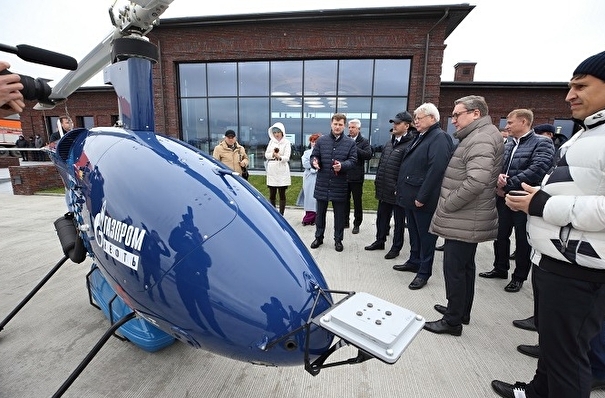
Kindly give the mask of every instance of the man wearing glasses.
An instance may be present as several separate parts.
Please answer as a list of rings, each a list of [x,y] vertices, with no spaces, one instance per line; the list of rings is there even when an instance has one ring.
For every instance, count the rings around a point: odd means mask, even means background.
[[[498,219],[494,193],[503,158],[504,144],[500,133],[488,114],[488,107],[483,97],[471,95],[456,100],[452,115],[452,121],[456,129],[454,136],[459,142],[444,174],[439,201],[430,226],[430,232],[445,238],[443,261],[447,305],[435,304],[434,309],[443,314],[442,319],[425,323],[424,329],[434,333],[443,333],[459,336],[462,332],[462,324],[469,324],[474,295],[475,275],[475,256],[478,243],[495,239],[497,235]]]
[[[437,236],[429,232],[429,226],[438,201],[442,178],[453,150],[453,142],[449,135],[438,126],[440,117],[437,107],[431,103],[424,103],[414,111],[414,122],[418,133],[403,155],[398,175],[396,197],[397,205],[404,207],[411,247],[409,259],[403,264],[393,266],[394,270],[414,272],[416,276],[408,287],[413,290],[420,289],[425,286],[432,273],[432,267]]]

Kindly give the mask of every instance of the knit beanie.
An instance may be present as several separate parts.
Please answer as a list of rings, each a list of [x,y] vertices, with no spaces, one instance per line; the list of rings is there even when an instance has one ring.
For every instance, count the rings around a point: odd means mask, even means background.
[[[591,75],[600,79],[605,82],[605,51],[600,53],[592,56],[583,61],[573,72],[573,76],[580,75]]]

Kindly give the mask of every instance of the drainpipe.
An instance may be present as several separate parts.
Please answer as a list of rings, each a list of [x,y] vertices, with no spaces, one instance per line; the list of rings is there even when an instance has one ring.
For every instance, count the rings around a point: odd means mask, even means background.
[[[434,28],[436,28],[449,14],[449,8],[445,10],[445,13],[439,21],[434,25],[431,28],[426,34],[425,53],[424,66],[423,77],[422,90],[421,103],[424,103],[425,101],[426,84],[427,76],[428,63],[429,49],[430,34]]]

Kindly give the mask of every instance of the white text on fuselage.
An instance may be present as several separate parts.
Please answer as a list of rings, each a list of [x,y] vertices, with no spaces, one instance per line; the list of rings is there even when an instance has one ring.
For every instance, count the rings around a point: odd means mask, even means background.
[[[94,221],[95,241],[106,253],[116,260],[130,268],[137,270],[140,257],[125,249],[128,248],[140,252],[146,231],[110,217],[106,215],[106,203],[104,202],[100,212],[95,216]]]

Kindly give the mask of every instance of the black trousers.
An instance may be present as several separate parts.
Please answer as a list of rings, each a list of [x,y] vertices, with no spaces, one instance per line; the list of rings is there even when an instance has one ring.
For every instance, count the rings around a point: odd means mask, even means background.
[[[540,355],[535,376],[526,389],[526,397],[537,398],[555,397],[560,398],[589,398],[591,390],[592,372],[588,354],[591,339],[599,333],[605,314],[605,284],[584,281],[568,278],[542,269],[535,265],[532,273],[535,319],[539,335]]]
[[[470,319],[470,315],[474,297],[475,285],[475,275],[476,271],[475,258],[478,243],[472,243],[449,239],[445,239],[443,259],[443,266],[447,303],[447,310],[444,316],[445,321],[451,325],[456,326],[461,324],[462,318],[466,318]]]
[[[493,267],[501,272],[508,272],[510,265],[510,238],[513,228],[515,233],[515,242],[516,246],[515,253],[515,260],[516,266],[511,279],[521,281],[525,281],[528,277],[531,266],[530,258],[531,248],[527,239],[526,229],[527,217],[526,213],[519,211],[515,212],[506,206],[504,198],[497,197],[496,205],[498,213],[498,222],[499,222],[497,239],[494,243],[494,253],[495,257]]]
[[[429,232],[429,228],[433,213],[405,208],[405,215],[407,222],[409,238],[411,247],[409,260],[407,262],[412,265],[417,265],[418,269],[417,276],[423,279],[428,280],[432,274],[432,267],[434,259],[434,255],[437,236]]]
[[[353,225],[358,227],[362,224],[363,218],[363,206],[362,202],[363,182],[348,182],[348,199],[346,203],[346,208],[345,212],[348,218],[345,220],[345,224],[349,224],[350,206],[350,202],[351,198],[353,199],[354,215],[354,220]]]
[[[334,216],[334,238],[335,242],[341,242],[343,239],[346,214],[346,201],[332,201],[332,204]],[[316,230],[315,231],[315,237],[323,239],[324,237],[326,225],[326,217],[328,205],[328,201],[321,200],[317,200],[317,213],[315,221]]]
[[[405,216],[405,211],[402,207],[382,201],[378,202],[376,225],[377,226],[376,241],[379,242],[385,243],[389,233],[391,216],[393,216],[394,220],[394,227],[393,242],[390,251],[394,251],[398,252],[402,249],[404,242]]]

